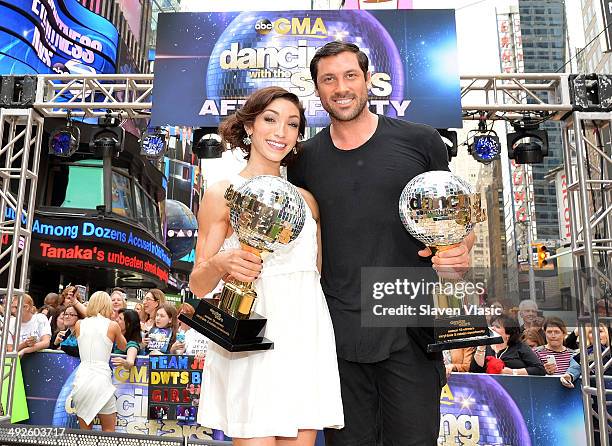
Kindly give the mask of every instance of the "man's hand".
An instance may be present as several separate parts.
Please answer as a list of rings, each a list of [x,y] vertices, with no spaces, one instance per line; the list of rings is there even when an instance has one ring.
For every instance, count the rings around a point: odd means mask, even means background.
[[[462,243],[455,247],[441,251],[437,251],[436,255],[432,257],[432,266],[438,273],[441,278],[450,279],[458,279],[462,277],[470,266],[470,259],[468,247]],[[432,253],[430,249],[427,247],[417,252],[420,257],[429,257]]]

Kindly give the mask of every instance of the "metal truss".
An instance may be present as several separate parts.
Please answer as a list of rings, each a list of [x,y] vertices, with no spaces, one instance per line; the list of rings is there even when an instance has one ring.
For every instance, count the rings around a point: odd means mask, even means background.
[[[488,119],[517,119],[522,118],[524,114],[537,113],[550,113],[557,121],[573,110],[573,106],[571,102],[568,74],[562,74],[548,73],[544,74],[532,73],[502,73],[493,75],[462,75],[460,79],[462,108],[464,119],[479,119],[479,112],[485,112]]]
[[[40,155],[40,151],[43,129],[43,118],[32,109],[0,109],[0,274],[7,274],[8,279],[6,284],[0,284],[0,293],[5,310],[5,317],[0,336],[0,364],[4,365],[0,377],[0,389],[7,380],[8,393],[7,402],[0,416],[0,421],[10,421],[11,417],[17,359],[16,347],[20,333],[20,324],[10,317],[10,310],[13,297],[18,301],[16,320],[20,322],[23,305],[23,297],[27,287],[27,273]],[[9,352],[7,348],[9,341],[9,330],[13,330],[12,337],[13,351]]]
[[[65,117],[67,108],[71,110],[73,116],[83,116],[87,117],[102,116],[109,110],[124,114],[130,118],[138,118],[149,117],[152,105],[151,100],[153,85],[153,75],[142,74],[110,75],[87,74],[85,75],[39,75],[35,102],[34,107],[45,117]]]
[[[64,117],[66,109],[71,109],[73,116],[103,116],[107,109],[123,113],[130,118],[145,118],[150,116],[153,74],[104,75],[88,74],[86,75],[39,75],[36,98],[34,106],[44,117]],[[460,77],[462,108],[466,119],[478,119],[478,112],[487,112],[489,119],[501,119],[501,112],[504,119],[518,119],[526,113],[547,112],[555,115],[558,120],[573,109],[570,99],[568,79],[568,74],[505,73],[492,75],[464,75]]]
[[[603,351],[599,330],[593,330],[593,343],[592,364],[588,362],[587,330],[584,323],[596,328],[603,324],[609,327],[612,320],[612,172],[612,112],[575,112],[564,121],[563,131],[564,165],[568,183],[568,196],[571,213],[571,246],[574,274],[574,289],[578,304],[580,335],[580,343],[583,402],[589,445],[595,444],[594,439],[598,437],[602,446],[611,445],[612,419],[607,410],[606,396],[612,395],[612,390],[606,390],[612,380],[607,372],[612,364],[609,344]],[[599,432],[595,429],[598,424]]]

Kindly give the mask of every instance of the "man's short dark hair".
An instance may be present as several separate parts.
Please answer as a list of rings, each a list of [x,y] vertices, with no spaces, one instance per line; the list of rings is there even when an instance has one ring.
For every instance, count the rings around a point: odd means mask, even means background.
[[[356,54],[359,65],[365,78],[367,75],[369,64],[369,60],[366,54],[360,50],[358,46],[352,43],[337,41],[332,41],[317,50],[310,63],[310,72],[316,88],[317,87],[318,61],[325,57],[334,56],[344,52],[350,52]]]

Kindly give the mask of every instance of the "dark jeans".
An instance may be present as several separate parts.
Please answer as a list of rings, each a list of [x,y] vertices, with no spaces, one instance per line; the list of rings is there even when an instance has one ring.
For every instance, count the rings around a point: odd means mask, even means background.
[[[441,360],[429,359],[420,347],[411,341],[405,349],[392,353],[388,359],[375,363],[360,363],[348,361],[338,358],[345,423],[345,428],[340,430],[325,429],[326,446],[436,446],[439,433],[440,413],[440,392],[446,381],[444,367]]]

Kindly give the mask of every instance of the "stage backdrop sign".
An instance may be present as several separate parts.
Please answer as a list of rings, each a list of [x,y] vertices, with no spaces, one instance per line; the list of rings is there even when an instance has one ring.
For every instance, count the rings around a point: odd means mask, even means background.
[[[193,356],[183,355],[151,355],[149,359],[148,418],[156,420],[176,420],[195,424],[202,379],[203,359],[197,359]]]
[[[60,352],[47,351],[24,356],[22,363],[23,376],[30,415],[28,424],[79,429],[73,405],[69,397],[76,370],[79,364],[79,358],[72,357]],[[117,409],[116,431],[125,433],[203,439],[211,439],[213,434],[211,430],[197,425],[193,422],[173,420],[147,420],[148,402],[148,375],[149,357],[137,357],[135,366],[129,369],[122,367],[112,367],[113,383],[116,387]],[[94,421],[94,429],[101,429],[97,417]],[[200,386],[193,390],[199,394]]]
[[[454,10],[327,11],[300,11],[205,13],[180,13],[160,14],[158,21],[152,118],[152,125],[178,125],[216,127],[221,120],[241,106],[248,95],[265,86],[280,86],[296,94],[304,105],[309,126],[326,126],[329,119],[318,98],[309,71],[309,64],[316,50],[328,42],[338,39],[355,43],[369,56],[372,85],[369,94],[369,105],[372,112],[431,125],[437,128],[462,127]]]
[[[452,374],[441,396],[441,422],[439,444],[444,446],[487,445],[537,446],[544,445],[567,446],[586,446],[580,385],[570,390],[561,386],[558,377],[520,377],[476,374]],[[24,356],[22,368],[31,424],[58,427],[77,428],[78,424],[69,397],[75,370],[80,360],[60,352],[42,352]],[[196,425],[192,421],[167,419],[147,420],[149,401],[149,357],[138,357],[135,366],[129,369],[121,367],[113,368],[113,381],[116,387],[118,413],[117,431],[138,434],[194,437],[201,439],[223,439],[223,435],[215,435],[208,429]],[[196,406],[195,398],[207,390],[191,382],[186,384],[168,386],[187,389],[193,397],[190,402]],[[192,371],[194,360],[190,357],[187,368],[168,368],[163,369],[156,365],[155,370],[173,372]],[[168,384],[173,375],[168,373]]]
[[[0,1],[0,16],[2,20],[0,27],[0,74],[47,74],[115,73],[116,67],[118,32],[111,22],[87,9],[76,0],[12,0],[8,2]]]
[[[538,446],[543,445],[568,446],[586,446],[586,439],[581,396],[578,385],[572,390],[564,388],[557,377],[521,377],[498,375],[472,374],[451,374],[448,385],[442,390],[441,403],[441,423],[438,444],[443,446],[478,445]]]

